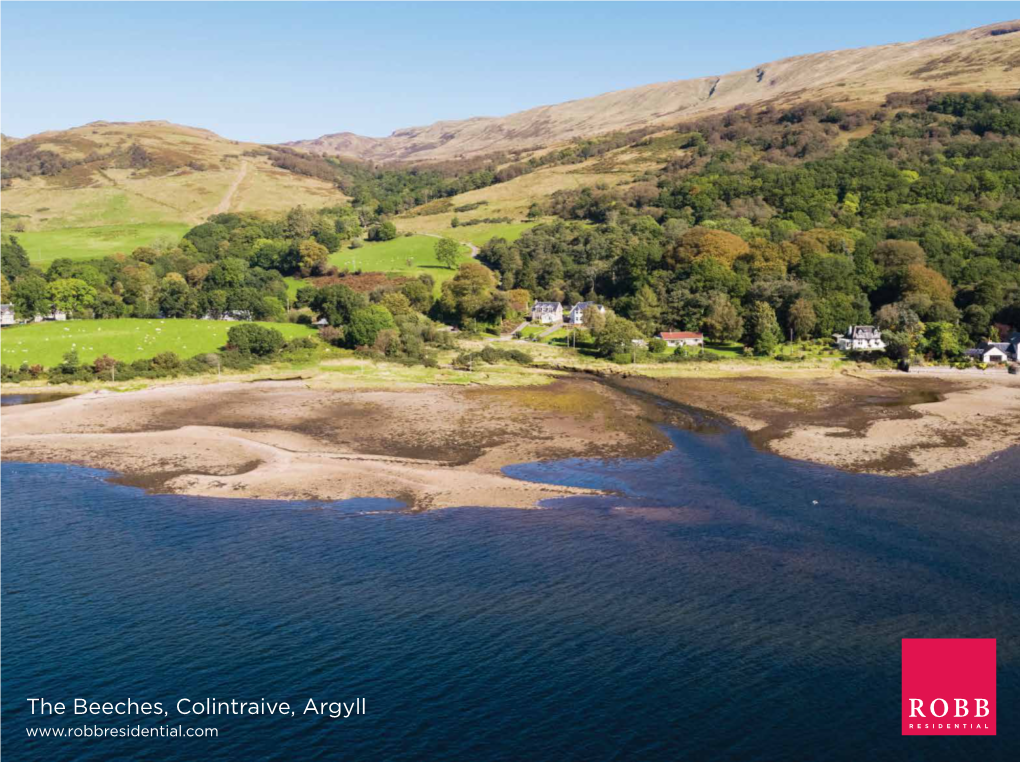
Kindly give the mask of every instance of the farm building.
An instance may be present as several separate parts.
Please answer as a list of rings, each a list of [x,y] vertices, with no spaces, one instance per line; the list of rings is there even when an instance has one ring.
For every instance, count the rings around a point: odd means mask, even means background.
[[[657,335],[660,339],[664,340],[669,347],[692,346],[704,347],[704,338],[702,333],[698,332],[676,331],[668,331],[666,332],[661,332]]]
[[[0,325],[6,326],[15,324],[15,314],[13,305],[9,304],[0,304]]]
[[[584,324],[584,313],[590,308],[596,309],[600,314],[604,314],[606,310],[604,306],[591,301],[586,301],[575,304],[568,313],[567,322],[576,326]]]
[[[877,327],[868,325],[849,326],[844,335],[837,338],[837,348],[843,351],[883,351],[886,346],[881,337],[881,333]]]
[[[535,303],[531,311],[531,320],[536,323],[549,324],[559,323],[563,321],[563,310],[561,302],[540,302]]]

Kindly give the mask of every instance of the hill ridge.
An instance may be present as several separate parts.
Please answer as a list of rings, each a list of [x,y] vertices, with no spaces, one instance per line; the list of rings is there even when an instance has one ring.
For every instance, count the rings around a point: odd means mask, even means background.
[[[939,90],[986,89],[1001,91],[1016,89],[1014,70],[1020,70],[1020,20],[1011,20],[914,41],[817,52],[782,58],[724,74],[658,82],[530,108],[502,116],[477,116],[459,120],[441,120],[431,124],[399,128],[386,137],[370,137],[344,131],[283,144],[308,151],[377,161],[438,160],[475,156],[499,150],[526,150],[558,142],[651,124],[667,125],[687,118],[739,106],[772,101],[831,98],[834,102],[880,101],[888,92],[923,89],[937,85]]]

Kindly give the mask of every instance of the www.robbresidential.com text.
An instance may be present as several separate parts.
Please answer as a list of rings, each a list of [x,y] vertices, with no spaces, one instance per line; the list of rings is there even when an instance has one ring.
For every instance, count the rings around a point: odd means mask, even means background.
[[[336,701],[322,701],[310,698],[301,705],[292,706],[289,702],[261,699],[254,701],[222,700],[215,698],[190,699],[184,697],[169,705],[161,701],[152,702],[129,699],[112,702],[103,702],[77,698],[67,701],[51,701],[44,698],[28,698],[32,716],[76,715],[81,716],[156,716],[169,717],[172,709],[180,716],[213,715],[278,715],[289,716],[308,715],[338,719],[365,715],[365,698],[357,698],[350,702]]]

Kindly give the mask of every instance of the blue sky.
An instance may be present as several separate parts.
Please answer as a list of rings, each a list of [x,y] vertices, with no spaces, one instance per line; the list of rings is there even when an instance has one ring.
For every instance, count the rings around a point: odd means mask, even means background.
[[[1001,3],[45,3],[7,2],[0,9],[0,130],[19,137],[48,129],[62,129],[95,120],[164,119],[210,129],[233,139],[276,142],[342,131],[381,136],[397,128],[480,115],[497,115],[653,82],[725,73],[790,55],[918,39],[1016,17],[1016,5]]]

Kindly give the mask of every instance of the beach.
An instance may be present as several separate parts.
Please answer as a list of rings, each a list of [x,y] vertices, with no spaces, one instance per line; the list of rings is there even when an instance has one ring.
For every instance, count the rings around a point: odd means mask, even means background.
[[[904,475],[924,474],[975,462],[1020,443],[1020,383],[1006,373],[963,379],[895,374],[790,371],[756,376],[723,375],[667,378],[566,376],[545,385],[509,387],[421,385],[397,388],[320,388],[313,379],[168,385],[121,393],[97,391],[62,400],[3,408],[3,460],[69,463],[114,471],[119,481],[153,491],[201,496],[307,500],[337,500],[366,496],[397,499],[418,510],[462,506],[530,508],[546,497],[591,493],[586,490],[526,482],[505,476],[501,469],[512,464],[573,458],[649,458],[671,447],[661,424],[688,428],[706,423],[689,413],[702,411],[743,428],[757,447],[779,455],[859,472]]]

